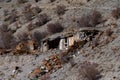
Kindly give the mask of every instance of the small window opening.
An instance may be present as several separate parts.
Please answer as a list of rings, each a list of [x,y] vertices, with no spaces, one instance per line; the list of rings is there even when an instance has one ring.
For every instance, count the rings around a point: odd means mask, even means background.
[[[66,37],[65,39],[65,47],[69,46],[68,45],[68,42]]]

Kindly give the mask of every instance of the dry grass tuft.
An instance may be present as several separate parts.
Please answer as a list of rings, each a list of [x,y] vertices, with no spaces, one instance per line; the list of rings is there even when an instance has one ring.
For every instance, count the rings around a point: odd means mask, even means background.
[[[57,23],[49,23],[47,26],[48,32],[52,34],[62,32],[64,28],[63,27],[61,24],[56,22]]]
[[[14,38],[11,32],[9,31],[10,32],[6,32],[0,31],[0,48],[9,49],[13,47],[14,45],[11,44],[15,43]]]
[[[93,12],[87,15],[84,15],[77,20],[78,26],[81,27],[94,27],[102,22],[102,16],[100,12],[95,10]]]
[[[28,2],[27,0],[17,0],[17,3],[22,4]]]
[[[39,78],[41,80],[51,80],[50,77],[50,73],[49,75],[48,73],[44,75]]]
[[[105,36],[111,36],[113,32],[110,28],[104,31]]]
[[[50,0],[50,2],[53,2],[57,0],[55,0]]]
[[[0,27],[0,30],[4,32],[8,32],[8,24],[7,23],[3,23]]]
[[[14,9],[9,13],[11,14],[6,13],[8,14],[4,13],[5,18],[4,21],[9,21],[10,24],[16,21],[18,20],[16,19],[20,16],[18,16],[18,11],[15,9]],[[5,10],[5,12],[6,12],[6,11]]]
[[[27,41],[28,39],[28,35],[30,35],[26,32],[24,32],[17,35],[17,36],[20,42],[23,41]]]
[[[63,5],[58,5],[56,8],[56,13],[59,15],[63,15],[65,13],[66,9],[67,8]]]
[[[120,7],[116,7],[116,9],[112,10],[111,14],[112,14],[113,17],[117,19],[120,18]]]
[[[14,39],[13,34],[12,32],[8,30],[8,24],[4,23],[0,26],[0,48],[4,49],[2,48],[7,49],[8,49],[12,48],[15,44],[16,43]]]
[[[80,72],[79,76],[83,75],[81,76],[87,80],[97,80],[98,79],[99,71],[97,69],[98,64],[89,62],[84,61],[86,62],[82,62],[84,63],[80,64],[80,67],[79,72]],[[78,77],[79,79],[81,78],[79,77]]]
[[[37,6],[31,8],[32,12],[36,15],[42,11],[41,8],[40,8]]]
[[[41,32],[37,31],[33,33],[31,37],[34,41],[39,43],[41,40],[42,39],[46,37],[47,35],[47,33],[45,32]]]
[[[48,16],[46,15],[48,14],[42,14],[37,16],[37,20],[35,24],[33,25],[37,26],[41,26],[45,24],[50,20]]]

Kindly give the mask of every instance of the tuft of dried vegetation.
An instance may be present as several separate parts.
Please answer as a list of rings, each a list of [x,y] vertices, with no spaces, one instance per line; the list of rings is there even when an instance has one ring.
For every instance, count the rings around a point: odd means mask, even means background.
[[[22,4],[28,2],[27,0],[17,0],[17,3]]]
[[[4,20],[5,21],[9,21],[10,23],[10,24],[16,21],[18,20],[16,19],[20,16],[16,15],[18,14],[18,11],[15,9],[13,9],[10,14],[3,14],[6,16]],[[8,16],[7,17],[7,15],[8,15]]]
[[[25,41],[29,40],[28,39],[28,35],[30,35],[26,32],[24,32],[17,35],[17,36],[20,42]]]
[[[79,72],[80,72],[79,76],[83,75],[82,76],[82,77],[88,80],[97,80],[100,76],[100,74],[98,70],[97,69],[98,64],[85,61],[86,62],[81,63],[80,65]],[[77,78],[80,79],[80,77]]]
[[[25,18],[26,22],[30,21],[35,18],[36,14],[37,15],[42,11],[41,8],[37,7],[39,6],[32,7],[30,3],[26,4],[24,8],[22,14],[23,12],[23,17]],[[45,20],[45,15],[42,15],[40,17],[42,16],[43,19],[43,16]],[[38,15],[37,17],[39,17]]]
[[[31,36],[32,39],[36,42],[40,42],[41,40],[42,39],[46,37],[47,35],[47,33],[43,32],[35,31],[37,32],[34,32]]]
[[[59,5],[56,7],[56,11],[55,12],[59,15],[63,15],[65,12],[66,11],[66,7],[63,5]]]
[[[116,7],[116,9],[112,10],[111,14],[112,14],[113,17],[117,19],[120,18],[120,7]]]
[[[50,2],[54,2],[56,0],[50,0]]]
[[[60,23],[56,22],[57,23],[49,23],[47,26],[48,32],[52,34],[62,32],[64,28],[63,27]]]
[[[38,20],[32,25],[37,26],[41,26],[45,24],[50,20],[48,16],[46,15],[48,14],[42,14],[38,15],[36,19]]]
[[[104,31],[105,36],[111,36],[113,32],[110,28]]]
[[[102,16],[100,12],[95,10],[91,13],[86,15],[84,15],[77,20],[78,26],[81,27],[94,27],[102,22]]]
[[[38,6],[33,7],[31,8],[32,12],[36,15],[42,11]]]
[[[9,10],[6,9],[2,12],[4,12],[4,17],[9,15]]]
[[[30,22],[27,26],[28,31],[30,31],[34,29],[32,22]]]
[[[40,0],[35,0],[35,2],[38,2]]]
[[[8,24],[7,23],[3,23],[0,27],[0,30],[4,32],[8,32]]]
[[[6,32],[0,31],[0,43],[3,43],[1,44],[0,44],[0,48],[5,49],[10,49],[15,45],[14,42],[15,44],[14,38],[12,34],[12,32],[8,31],[10,32]],[[13,44],[13,45],[12,46],[12,44]]]
[[[8,24],[7,23],[3,23],[0,27],[0,48],[3,49],[9,49],[13,48],[16,44],[16,42],[13,35],[12,30],[11,32],[8,28]]]
[[[41,80],[51,80],[50,77],[50,73],[49,75],[48,73],[44,75],[39,78]]]
[[[23,16],[26,21],[27,22],[32,20],[33,18],[33,16],[35,16],[31,9],[31,4],[29,2],[27,5],[26,3],[22,13]]]

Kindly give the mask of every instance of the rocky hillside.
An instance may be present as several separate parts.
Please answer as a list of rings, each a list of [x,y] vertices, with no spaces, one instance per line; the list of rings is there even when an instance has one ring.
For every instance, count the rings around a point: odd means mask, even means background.
[[[120,80],[120,42],[120,5],[119,7],[120,1],[118,0],[0,0],[0,80]],[[45,52],[40,51],[41,44],[40,43],[42,40],[59,33],[74,33],[79,30],[84,30],[85,37],[88,37],[83,40],[76,42],[71,46],[69,46],[67,50],[60,50],[57,48],[49,50]],[[31,51],[31,45],[34,45],[35,49]],[[30,40],[34,42],[32,43],[28,44]],[[99,31],[95,34],[94,31]],[[92,29],[93,32],[89,33]],[[81,38],[84,36],[80,36]]]

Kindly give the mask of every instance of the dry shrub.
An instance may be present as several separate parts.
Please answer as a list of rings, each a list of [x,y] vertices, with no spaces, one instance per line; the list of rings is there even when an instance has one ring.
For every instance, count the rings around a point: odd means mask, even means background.
[[[39,43],[41,40],[42,39],[46,37],[47,36],[46,32],[41,32],[37,31],[33,33],[31,37],[34,41]]]
[[[82,76],[82,77],[88,80],[97,80],[98,78],[99,77],[100,77],[99,71],[97,69],[98,64],[95,63],[91,63],[86,61],[80,64],[80,66],[79,72],[80,72],[79,76],[83,75]],[[79,79],[78,80],[81,78],[79,77],[78,76]]]
[[[42,14],[37,16],[37,22],[33,25],[40,26],[41,26],[45,24],[50,20],[47,15],[48,14]]]
[[[8,32],[8,24],[7,23],[3,23],[0,27],[0,30],[4,32]]]
[[[49,23],[47,26],[48,32],[53,34],[56,33],[62,32],[64,28],[63,27],[60,23],[56,22],[57,23]]]
[[[27,12],[31,10],[30,9],[32,5],[30,3],[26,3],[24,7],[23,12]]]
[[[104,31],[105,36],[111,36],[113,32],[109,27],[108,29]]]
[[[50,2],[54,2],[56,0],[50,0]]]
[[[94,27],[102,22],[102,16],[100,12],[95,10],[90,14],[84,15],[77,20],[78,26],[81,27]]]
[[[63,15],[65,13],[66,9],[67,8],[63,5],[58,5],[56,8],[56,13],[59,15]]]
[[[7,15],[9,14],[4,14],[9,16],[7,16],[5,17],[4,21],[9,21],[10,23],[10,24],[16,21],[18,20],[16,19],[20,16],[16,15],[18,14],[18,11],[15,9],[13,9],[9,15]]]
[[[13,9],[10,15],[11,15],[10,22],[11,23],[15,22],[16,20],[17,22],[18,14],[17,16],[18,12],[16,9]]]
[[[27,26],[28,31],[30,31],[34,29],[32,22],[30,22]]]
[[[8,24],[4,23],[0,26],[0,48],[3,48],[8,49],[13,48],[16,44],[16,42],[13,36],[13,33],[9,30],[8,29]]]
[[[35,2],[38,2],[40,0],[35,0]]]
[[[17,3],[21,4],[24,3],[29,2],[26,0],[17,0]]]
[[[42,11],[38,6],[33,7],[31,8],[32,12],[36,15]]]
[[[117,19],[120,18],[120,7],[116,7],[116,9],[112,10],[111,14],[112,14],[113,17]]]
[[[33,18],[34,14],[30,11],[26,12],[24,12],[23,16],[26,21],[27,22],[33,20]]]
[[[9,15],[9,10],[6,9],[2,12],[4,12],[4,17]]]
[[[50,78],[50,74],[48,73],[44,75],[39,78],[41,80],[52,80]]]
[[[34,14],[31,9],[31,4],[29,2],[27,5],[26,3],[22,13],[24,18],[27,22],[32,20],[34,15]]]
[[[20,42],[23,41],[27,41],[28,39],[28,35],[30,35],[26,32],[21,33],[17,34],[17,36]]]
[[[31,21],[34,17],[34,16],[38,14],[42,11],[38,6],[32,7],[30,3],[26,4],[24,8],[23,13],[24,16],[27,21]],[[44,17],[43,14],[42,16]],[[37,15],[37,17],[38,17],[38,16]]]
[[[2,42],[2,44],[0,44],[0,47],[3,48],[8,49],[12,48],[15,44],[14,38],[11,32],[9,31],[10,32],[6,32],[0,31],[0,42]],[[12,46],[12,44],[13,44],[13,45]]]

